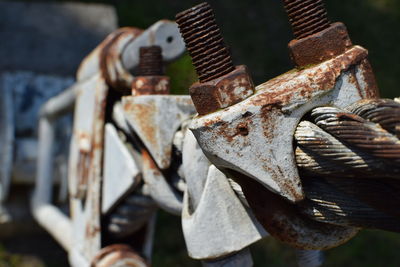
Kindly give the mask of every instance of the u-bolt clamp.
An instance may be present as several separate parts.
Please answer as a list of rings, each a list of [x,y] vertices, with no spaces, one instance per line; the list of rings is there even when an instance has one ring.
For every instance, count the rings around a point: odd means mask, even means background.
[[[332,24],[327,21],[312,21],[312,16],[300,19],[307,19],[312,22],[295,28],[296,38],[289,46],[293,60],[298,67],[255,88],[245,67],[233,67],[228,53],[214,19],[212,11],[208,4],[204,3],[177,15],[177,22],[199,76],[200,82],[193,85],[189,91],[198,112],[190,127],[203,151],[215,166],[240,183],[251,207],[260,221],[270,234],[283,241],[299,248],[314,249],[328,248],[342,243],[355,233],[353,229],[323,229],[312,231],[313,224],[288,216],[283,206],[280,210],[268,207],[268,192],[275,196],[283,197],[284,206],[300,202],[305,198],[294,155],[293,136],[297,126],[303,117],[315,107],[329,105],[343,108],[361,99],[378,97],[378,92],[373,73],[367,59],[368,51],[359,46],[353,46],[344,25],[340,23]],[[298,25],[299,16],[293,15],[302,1],[284,1],[289,12],[292,16],[291,24]],[[311,6],[320,1],[309,1]],[[308,230],[315,233],[308,236]],[[297,226],[304,227],[300,232]],[[321,2],[318,6],[324,8]]]

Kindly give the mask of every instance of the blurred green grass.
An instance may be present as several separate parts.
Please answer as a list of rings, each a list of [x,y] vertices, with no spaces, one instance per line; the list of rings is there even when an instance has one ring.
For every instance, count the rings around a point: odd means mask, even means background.
[[[256,83],[261,83],[292,68],[287,51],[287,43],[292,38],[288,22],[280,1],[270,0],[235,1],[231,0],[210,0],[210,4],[215,8],[217,20],[222,29],[226,43],[230,46],[236,63],[248,65]],[[331,21],[341,21],[346,24],[354,44],[359,44],[369,49],[369,57],[376,74],[382,97],[392,98],[400,95],[399,85],[400,79],[400,46],[400,0],[325,0]],[[327,252],[325,267],[343,266],[362,267],[389,266],[400,266],[400,234],[378,231],[366,230],[344,245]],[[98,1],[86,0],[80,2],[95,2],[115,5],[118,14],[120,26],[132,26],[146,28],[161,18],[173,19],[175,14],[200,2],[191,0],[184,1],[174,0],[149,0],[145,1],[131,0]],[[179,218],[161,212],[158,221],[154,252],[154,266],[200,266],[200,263],[188,258],[181,230]],[[256,266],[296,266],[295,257],[292,249],[269,237],[251,247]],[[188,92],[188,87],[197,79],[189,56],[185,56],[168,66],[167,72],[171,77],[174,93],[184,94]],[[0,247],[0,266],[22,267],[24,256],[7,252],[6,248]],[[54,266],[44,260],[46,266]]]

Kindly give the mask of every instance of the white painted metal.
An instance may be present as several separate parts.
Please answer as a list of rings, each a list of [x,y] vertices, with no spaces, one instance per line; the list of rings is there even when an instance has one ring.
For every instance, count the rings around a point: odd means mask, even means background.
[[[122,102],[124,108],[125,116],[129,124],[138,135],[145,145],[156,162],[159,168],[164,169],[169,168],[171,161],[171,155],[174,136],[176,132],[184,121],[191,118],[195,113],[195,109],[191,100],[190,96],[156,95],[146,95],[142,96],[135,96],[123,97]]]
[[[130,192],[131,189],[140,182],[140,171],[134,160],[126,147],[119,137],[116,129],[112,124],[108,123],[105,127],[105,139],[104,156],[103,173],[102,196],[102,213],[105,214],[109,212],[118,202],[123,196]]]
[[[184,199],[184,207],[182,213],[182,227],[189,255],[193,258],[198,259],[211,259],[220,258],[239,251],[259,240],[266,235],[265,231],[256,221],[250,211],[245,208],[232,189],[225,175],[216,168],[215,166],[211,165],[208,170],[208,174],[196,209],[192,209],[191,198],[192,196],[185,192]]]
[[[208,159],[219,168],[234,170],[254,179],[267,188],[293,202],[301,200],[304,196],[294,157],[293,144],[293,135],[300,120],[309,110],[322,105],[333,105],[339,107],[344,107],[361,99],[366,95],[366,88],[361,86],[366,83],[357,82],[357,78],[363,75],[355,75],[348,69],[352,66],[357,66],[367,55],[366,49],[356,46],[343,54],[312,68],[306,69],[301,72],[290,72],[258,86],[254,95],[241,102],[226,109],[203,116],[194,118],[191,128]],[[247,127],[248,134],[244,135],[238,134],[238,128],[243,125]],[[302,88],[306,88],[302,95],[301,91]]]
[[[127,45],[122,55],[122,62],[124,67],[128,70],[134,71],[139,62],[139,53],[132,53],[132,51],[139,51],[139,47],[146,46],[156,45],[161,47],[162,51],[163,61],[172,61],[176,59],[184,53],[186,49],[182,38],[176,23],[171,21],[165,20],[160,20],[154,24],[145,31],[133,42]]]
[[[179,216],[182,210],[182,197],[177,190],[170,185],[167,181],[162,173],[155,165],[151,158],[143,158],[142,173],[145,184],[150,195],[158,205],[159,207],[172,214]]]
[[[39,124],[39,145],[37,169],[37,175],[35,190],[32,200],[31,205],[32,212],[35,218],[41,226],[47,230],[67,251],[72,248],[72,227],[70,219],[57,207],[52,204],[53,176],[53,165],[55,133],[54,119],[61,115],[72,107],[74,102],[75,88],[70,88],[59,96],[47,102],[44,106],[41,113],[41,118]]]
[[[74,129],[71,144],[69,163],[69,180],[71,216],[73,228],[73,245],[82,256],[88,260],[93,258],[101,248],[101,226],[100,219],[102,169],[104,122],[104,109],[108,87],[103,78],[99,75],[95,75],[90,79],[80,83],[77,89],[77,99],[75,105]]]

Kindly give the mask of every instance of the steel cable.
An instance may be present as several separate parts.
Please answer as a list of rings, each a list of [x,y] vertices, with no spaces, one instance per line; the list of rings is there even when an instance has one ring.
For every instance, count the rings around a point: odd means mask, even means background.
[[[295,154],[306,198],[299,206],[303,214],[317,221],[344,226],[381,229],[391,231],[400,232],[400,115],[400,103],[392,100],[381,99],[377,100],[363,100],[343,110],[332,107],[321,107],[314,109],[308,117],[299,124],[295,134],[296,149]]]

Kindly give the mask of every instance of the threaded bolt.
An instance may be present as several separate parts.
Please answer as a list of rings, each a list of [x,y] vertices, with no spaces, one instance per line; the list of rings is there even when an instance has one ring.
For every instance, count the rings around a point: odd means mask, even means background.
[[[200,82],[206,82],[222,76],[234,70],[234,67],[231,55],[228,48],[225,45],[219,27],[217,26],[213,10],[208,3],[204,2],[194,7],[180,13],[176,15],[176,21],[180,29],[182,36],[185,41],[187,49],[191,57],[197,73],[199,77]]]
[[[161,47],[159,46],[149,46],[145,47],[140,47],[139,53],[140,53],[139,59],[138,74],[140,76],[154,76],[163,75],[162,52]]]
[[[327,12],[324,5],[323,0],[283,0],[286,11],[289,17],[289,21],[292,26],[294,35],[296,39],[301,39],[324,30],[330,26],[330,22],[327,16]]]

